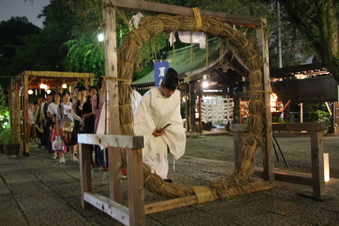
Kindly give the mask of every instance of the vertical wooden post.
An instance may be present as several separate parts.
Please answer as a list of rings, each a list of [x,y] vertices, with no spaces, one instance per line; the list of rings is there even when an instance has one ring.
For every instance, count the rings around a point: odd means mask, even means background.
[[[143,172],[142,153],[142,149],[126,149],[127,165],[127,169],[128,175],[127,173],[128,187],[128,202],[130,221],[130,225],[146,225],[145,212],[145,198],[144,187]]]
[[[24,99],[23,104],[23,128],[24,132],[23,137],[23,153],[27,155],[29,155],[29,133],[29,128],[30,130],[29,124],[28,105],[28,75],[29,74],[25,73],[22,75],[23,77],[24,82],[22,92],[23,90],[23,95]]]
[[[89,209],[92,205],[84,201],[84,192],[88,192],[92,191],[91,177],[90,158],[90,145],[80,144],[79,145],[79,156],[80,172],[80,176],[81,196],[81,204],[84,209]]]
[[[257,38],[259,46],[261,49],[263,57],[263,63],[264,63],[262,71],[263,75],[264,88],[265,94],[264,93],[265,104],[266,132],[265,137],[266,135],[266,155],[264,158],[265,162],[264,163],[264,177],[270,182],[274,182],[274,168],[273,147],[272,124],[272,116],[270,110],[270,94],[271,88],[270,84],[269,65],[268,42],[268,37],[267,30],[265,30],[267,23],[266,19],[261,19],[261,28],[257,32]]]
[[[234,137],[234,157],[235,169],[236,171],[240,169],[241,163],[241,155],[243,144],[243,131],[233,131]]]
[[[104,47],[105,55],[105,71],[107,79],[106,80],[106,88],[107,96],[106,94],[107,108],[107,131],[109,131],[109,134],[113,134],[120,135],[119,125],[120,127],[119,116],[119,101],[117,75],[117,59],[116,36],[116,13],[113,7],[105,7],[104,10],[104,15],[105,27],[104,31],[105,49]],[[116,202],[123,204],[122,186],[122,182],[120,170],[121,162],[121,155],[120,148],[114,148],[108,147],[109,164],[110,194],[110,198]],[[103,4],[108,4],[112,1],[108,0],[103,0]]]
[[[323,156],[324,152],[323,143],[323,132],[321,131],[310,131],[311,135],[311,147],[312,169],[313,191],[313,195],[319,197],[324,195],[325,193],[324,169],[324,160]]]
[[[194,81],[190,81],[189,84],[189,96],[188,100],[189,110],[187,114],[187,117],[189,121],[188,123],[189,127],[188,128],[188,132],[196,132],[195,128],[195,109],[196,103],[195,105],[196,94],[195,87],[195,83]]]
[[[239,170],[241,165],[241,160],[242,151],[244,144],[244,132],[247,131],[248,131],[248,125],[246,124],[233,124],[231,129],[232,129],[234,136],[234,156],[235,170]]]

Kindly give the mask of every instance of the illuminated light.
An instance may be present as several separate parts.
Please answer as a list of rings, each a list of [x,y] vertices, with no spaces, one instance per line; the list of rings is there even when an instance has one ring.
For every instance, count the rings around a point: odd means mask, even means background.
[[[329,159],[329,155],[328,153],[325,153],[323,154],[324,158],[324,180],[325,182],[329,182],[330,180],[330,174]]]
[[[104,36],[103,33],[102,33],[98,34],[97,38],[98,36],[98,41],[101,42],[104,40]]]
[[[49,90],[46,90],[46,93],[49,94],[51,93],[51,90],[47,89]]]
[[[40,89],[47,89],[47,85],[43,83],[42,83],[39,85]]]
[[[276,101],[277,103],[278,96],[274,93],[272,92],[270,95],[270,100],[271,112],[275,112],[277,111],[276,107],[277,107]]]
[[[210,84],[206,81],[205,80],[202,84],[203,89],[204,88],[207,88],[209,85]]]
[[[32,95],[33,94],[33,90],[31,89],[29,89],[28,92],[29,95]]]
[[[61,87],[64,89],[68,88],[67,87],[67,84],[65,83],[63,83]]]
[[[207,80],[207,75],[206,74],[204,75],[203,76],[202,88],[207,88],[209,86],[209,82]]]

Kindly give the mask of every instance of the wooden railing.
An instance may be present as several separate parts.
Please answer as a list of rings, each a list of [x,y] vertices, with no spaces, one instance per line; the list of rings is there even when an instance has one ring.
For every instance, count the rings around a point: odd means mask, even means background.
[[[83,208],[88,209],[93,206],[99,209],[125,225],[145,225],[145,197],[143,175],[142,153],[143,143],[143,137],[141,136],[104,135],[90,134],[78,134],[79,150],[80,175],[81,189],[81,200]],[[92,192],[91,172],[90,161],[90,145],[103,145],[118,148],[125,148],[126,150],[127,165],[128,201],[128,208],[121,203],[122,197],[115,201],[112,195],[110,199],[101,195]],[[122,177],[119,161],[110,162],[109,172],[110,182],[112,177],[116,179],[114,184],[110,184],[110,194],[118,193],[122,194],[122,191],[115,191],[122,188],[118,183],[121,183]],[[120,152],[120,149],[110,149],[111,152]],[[110,153],[110,160],[114,158],[114,153]]]

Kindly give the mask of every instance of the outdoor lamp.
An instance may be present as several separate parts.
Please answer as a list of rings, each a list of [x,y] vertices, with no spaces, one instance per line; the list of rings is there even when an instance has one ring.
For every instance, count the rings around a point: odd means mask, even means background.
[[[97,37],[98,37],[98,41],[101,42],[104,40],[104,36],[103,33],[99,33]]]
[[[31,89],[29,89],[28,92],[29,95],[32,95],[33,94],[33,90]]]
[[[41,90],[42,89],[47,89],[47,85],[42,82],[44,81],[42,81],[39,86]]]
[[[324,181],[326,182],[330,181],[330,174],[329,159],[329,154],[327,153],[325,153],[323,154],[324,158]]]
[[[63,83],[61,87],[64,89],[68,88],[67,87],[67,84],[65,83]]]
[[[207,81],[207,77],[205,74],[203,77],[202,87],[205,88],[207,88],[209,86],[209,82]]]

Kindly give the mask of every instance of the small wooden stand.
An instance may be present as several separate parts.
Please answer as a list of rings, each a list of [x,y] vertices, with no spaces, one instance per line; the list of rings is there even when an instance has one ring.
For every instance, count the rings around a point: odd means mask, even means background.
[[[310,186],[313,188],[313,196],[318,198],[324,196],[326,187],[325,188],[324,173],[324,162],[323,155],[324,151],[323,144],[323,132],[326,128],[325,123],[272,123],[272,131],[309,131],[311,140],[311,151],[312,173],[312,177],[308,177],[300,175],[295,174],[291,174],[279,172],[274,172],[274,180]],[[234,144],[235,166],[236,170],[240,166],[241,160],[241,152],[243,144],[243,132],[248,130],[246,124],[235,124],[231,127],[234,132]]]

